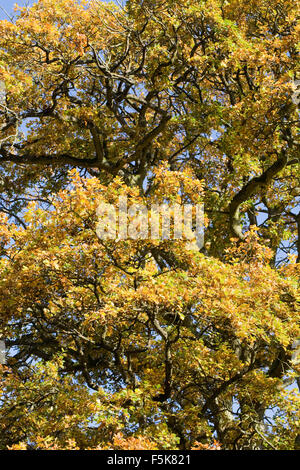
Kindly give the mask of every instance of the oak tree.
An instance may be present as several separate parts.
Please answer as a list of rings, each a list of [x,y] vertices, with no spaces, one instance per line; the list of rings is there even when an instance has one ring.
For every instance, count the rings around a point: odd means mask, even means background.
[[[299,70],[299,7],[294,0],[134,0],[120,4],[89,0],[40,0],[29,7],[18,7],[14,18],[0,22],[0,79],[5,86],[0,105],[0,200],[1,222],[0,336],[6,340],[7,363],[1,367],[0,449],[290,449],[299,448],[299,316],[299,272],[300,250],[298,101],[295,97]],[[98,203],[116,204],[121,195],[132,204],[205,204],[205,243],[201,249],[191,250],[184,239],[99,239],[96,233]]]

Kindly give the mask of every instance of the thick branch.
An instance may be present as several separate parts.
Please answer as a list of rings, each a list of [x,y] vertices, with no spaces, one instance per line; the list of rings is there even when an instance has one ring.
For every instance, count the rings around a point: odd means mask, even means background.
[[[16,155],[9,152],[6,149],[2,148],[0,150],[0,163],[5,162],[9,162],[19,164],[50,165],[58,166],[63,165],[69,165],[76,166],[84,168],[99,168],[107,171],[111,170],[110,166],[104,164],[97,158],[77,158],[67,154],[41,155],[36,156],[27,154],[21,155]]]
[[[258,177],[253,178],[234,196],[229,206],[230,227],[234,235],[241,239],[245,239],[241,228],[240,213],[240,208],[241,204],[248,200],[255,192],[263,187],[268,185],[273,178],[287,165],[288,159],[286,150],[283,150],[281,156],[267,170]]]

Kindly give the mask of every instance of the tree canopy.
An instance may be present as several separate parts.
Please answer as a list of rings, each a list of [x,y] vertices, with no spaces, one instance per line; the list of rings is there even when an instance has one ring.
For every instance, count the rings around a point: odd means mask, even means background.
[[[97,1],[41,0],[29,7],[18,7],[15,18],[0,22],[0,77],[5,89],[0,104],[0,247],[0,336],[6,340],[7,363],[1,367],[0,449],[291,449],[300,447],[299,422],[299,268],[300,264],[299,108],[295,96],[299,70],[299,5],[293,0],[134,0],[120,4]],[[201,249],[191,250],[184,240],[120,239],[102,240],[96,235],[98,203],[115,204],[120,196],[126,196],[131,204],[204,204],[205,242]]]

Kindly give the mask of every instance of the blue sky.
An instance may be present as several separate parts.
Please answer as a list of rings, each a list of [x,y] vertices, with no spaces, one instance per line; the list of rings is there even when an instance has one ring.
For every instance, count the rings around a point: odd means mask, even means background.
[[[22,6],[25,2],[22,0],[0,0],[0,7],[4,8],[7,12],[9,14],[11,14],[13,11],[14,4],[17,3]],[[5,19],[7,19],[7,17],[4,12],[0,9],[0,20]]]
[[[27,3],[32,3],[35,1],[31,0],[0,0],[0,7],[1,7],[6,10],[9,15],[12,15],[14,6],[16,3],[21,6],[26,4]],[[7,19],[7,15],[0,9],[0,20],[5,19]]]

